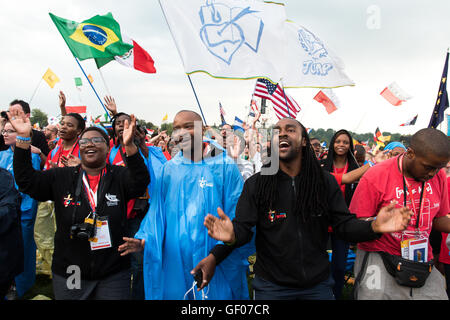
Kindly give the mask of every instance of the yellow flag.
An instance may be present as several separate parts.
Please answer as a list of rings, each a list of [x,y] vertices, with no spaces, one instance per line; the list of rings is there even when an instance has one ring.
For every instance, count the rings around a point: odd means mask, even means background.
[[[167,114],[163,117],[162,121],[164,122],[168,120],[168,114]]]
[[[60,80],[53,72],[49,67],[48,69],[45,73],[42,78],[44,79],[51,88],[55,88],[54,87],[57,82],[60,82]]]
[[[390,134],[389,136],[379,136],[378,139],[379,140],[383,142],[389,142],[391,138]]]

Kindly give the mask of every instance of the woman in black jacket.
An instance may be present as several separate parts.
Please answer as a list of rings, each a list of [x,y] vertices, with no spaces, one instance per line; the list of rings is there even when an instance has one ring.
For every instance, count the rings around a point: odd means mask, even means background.
[[[342,175],[359,168],[359,166],[354,156],[354,151],[353,140],[350,134],[347,130],[341,129],[335,133],[330,142],[330,146],[327,158],[322,161],[323,169],[333,174],[338,182],[346,203],[349,206],[354,192],[358,183],[343,184],[341,179]],[[333,290],[337,300],[341,296],[343,287],[346,268],[347,256],[349,247],[349,243],[336,237],[334,233],[330,232],[331,245],[332,253],[331,270],[335,283]]]
[[[57,227],[52,267],[54,295],[56,299],[128,299],[130,286],[130,264],[129,257],[121,257],[117,249],[126,234],[126,204],[129,199],[136,198],[144,192],[150,180],[149,174],[142,158],[133,142],[136,124],[135,116],[131,115],[131,122],[126,122],[123,135],[128,167],[107,165],[106,160],[109,149],[109,139],[105,132],[99,128],[93,127],[87,128],[81,133],[79,142],[81,159],[81,165],[74,167],[55,168],[42,172],[36,171],[31,167],[30,154],[30,141],[31,123],[22,113],[16,112],[9,115],[11,122],[18,134],[13,165],[17,184],[22,191],[39,201],[53,200],[55,204],[55,214]]]

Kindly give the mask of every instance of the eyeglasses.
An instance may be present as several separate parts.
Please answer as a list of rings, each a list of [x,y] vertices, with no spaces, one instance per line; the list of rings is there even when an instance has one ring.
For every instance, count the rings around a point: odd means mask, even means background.
[[[92,144],[98,146],[96,145],[101,145],[102,143],[106,143],[105,139],[102,137],[94,137],[92,138],[84,138],[79,140],[79,144],[80,148],[85,148],[88,144]]]
[[[320,145],[320,143],[312,143],[312,146],[317,147],[321,146]]]
[[[9,135],[17,132],[14,130],[2,130],[1,133],[3,135],[7,134]]]

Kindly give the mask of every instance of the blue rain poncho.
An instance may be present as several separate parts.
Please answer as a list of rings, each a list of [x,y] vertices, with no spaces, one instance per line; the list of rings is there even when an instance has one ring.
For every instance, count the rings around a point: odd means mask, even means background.
[[[149,152],[146,158],[139,148],[139,152],[145,163],[150,174],[150,182],[148,188],[150,197],[149,202],[152,196],[150,191],[154,189],[153,186],[156,182],[157,178],[155,177],[159,176],[163,166],[167,161],[161,148],[152,146],[147,147]],[[119,151],[119,146],[114,146],[109,153],[108,160],[110,164],[114,164],[114,160]]]
[[[243,181],[235,162],[223,153],[217,156],[194,163],[182,156],[180,151],[173,159],[165,164],[152,192],[154,196],[149,210],[134,238],[145,239],[144,260],[144,273],[145,295],[147,300],[169,300],[194,299],[192,291],[185,295],[192,286],[194,280],[190,272],[199,262],[207,256],[212,248],[220,242],[208,236],[207,228],[203,224],[205,216],[209,213],[217,215],[217,208],[221,207],[232,220],[235,215],[235,208],[243,186]],[[208,299],[216,300],[223,299],[249,299],[246,275],[248,268],[247,258],[255,252],[254,242],[236,249],[223,261],[216,268],[214,276],[208,286],[202,290],[207,293]],[[196,298],[203,296],[197,292]]]

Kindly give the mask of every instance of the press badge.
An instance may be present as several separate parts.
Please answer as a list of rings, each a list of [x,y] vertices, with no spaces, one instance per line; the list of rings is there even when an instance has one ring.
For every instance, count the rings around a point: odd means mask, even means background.
[[[96,233],[94,238],[89,239],[91,248],[91,250],[96,250],[108,248],[112,247],[111,238],[110,234],[108,218],[106,217],[99,217],[97,218],[96,227]]]
[[[428,237],[424,234],[420,232],[414,232],[414,234],[410,234],[404,233],[402,235],[401,248],[402,258],[418,262],[427,262],[428,258]]]

